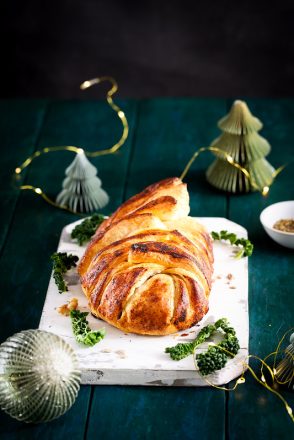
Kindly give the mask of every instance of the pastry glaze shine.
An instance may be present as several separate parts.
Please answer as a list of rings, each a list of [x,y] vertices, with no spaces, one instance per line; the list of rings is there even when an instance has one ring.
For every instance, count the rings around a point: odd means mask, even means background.
[[[115,213],[101,224],[87,248],[78,268],[83,289],[89,301],[89,305],[92,313],[125,332],[130,332],[149,335],[164,335],[187,329],[200,321],[207,312],[213,266],[212,242],[210,236],[202,225],[189,216],[189,197],[186,186],[179,178],[169,178],[150,186],[121,205]]]

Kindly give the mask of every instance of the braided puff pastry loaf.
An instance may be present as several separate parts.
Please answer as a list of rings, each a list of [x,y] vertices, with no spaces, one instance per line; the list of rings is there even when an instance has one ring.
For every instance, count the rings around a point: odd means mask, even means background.
[[[212,242],[210,236],[202,225],[189,216],[189,198],[186,186],[179,178],[169,178],[150,186],[124,203],[114,214],[102,223],[87,248],[78,268],[81,278],[82,287],[88,299],[92,313],[123,331],[149,335],[163,335],[186,329],[198,322],[207,312],[213,266]]]

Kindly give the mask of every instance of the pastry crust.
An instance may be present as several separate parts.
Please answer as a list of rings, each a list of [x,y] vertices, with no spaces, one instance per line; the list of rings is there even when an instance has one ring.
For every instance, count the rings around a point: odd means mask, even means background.
[[[149,335],[164,335],[189,328],[201,320],[208,310],[208,300],[210,292],[213,267],[212,241],[205,228],[194,219],[188,216],[189,210],[189,197],[186,186],[179,178],[170,178],[150,186],[121,205],[115,213],[101,224],[87,248],[78,268],[84,293],[88,298],[91,311],[95,316],[103,319],[123,331]]]

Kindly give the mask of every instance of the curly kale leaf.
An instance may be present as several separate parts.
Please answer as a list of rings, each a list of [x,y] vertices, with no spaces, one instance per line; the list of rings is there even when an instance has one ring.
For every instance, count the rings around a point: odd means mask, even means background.
[[[240,348],[238,339],[237,339],[235,330],[230,325],[226,318],[221,318],[213,324],[210,324],[204,327],[198,334],[194,341],[184,343],[180,343],[173,347],[167,347],[165,350],[173,360],[180,360],[190,355],[193,355],[196,347],[204,342],[211,337],[217,332],[220,332],[224,337],[222,341],[216,345],[211,346],[204,352],[196,355],[196,360],[200,373],[204,376],[212,373],[222,368],[226,365],[228,359],[235,356]]]
[[[77,262],[79,258],[76,255],[68,254],[65,252],[56,252],[51,255],[51,259],[53,262],[53,276],[56,284],[60,294],[68,290],[68,288],[63,276],[67,271],[73,267],[75,267]]]
[[[240,347],[239,342],[236,336],[230,334],[219,344],[215,346],[210,346],[206,352],[198,354],[196,356],[197,365],[201,374],[205,376],[223,368],[226,364],[229,358],[233,358],[237,353]]]
[[[70,317],[72,321],[72,326],[73,332],[77,341],[78,342],[88,346],[93,346],[99,342],[104,338],[105,334],[105,329],[101,329],[96,331],[92,331],[86,318],[89,312],[80,312],[78,309],[70,311]]]
[[[90,240],[91,238],[95,233],[98,227],[104,220],[104,216],[101,214],[96,213],[90,217],[85,219],[82,223],[78,224],[73,230],[70,237],[77,240],[79,245],[81,246],[86,242]]]
[[[194,341],[185,343],[179,343],[173,347],[166,347],[165,352],[170,354],[170,357],[174,360],[180,360],[194,353],[196,347],[201,344],[215,333],[215,331],[223,325],[227,325],[227,321],[224,317],[214,324],[210,324],[202,328],[198,334]]]
[[[200,372],[203,376],[213,373],[213,372],[222,368],[226,365],[227,360],[227,356],[224,351],[222,351],[219,347],[215,346],[210,346],[206,352],[196,355],[197,364]]]
[[[243,238],[239,238],[233,233],[229,233],[227,230],[223,230],[218,233],[219,232],[212,231],[211,233],[213,240],[222,240],[229,241],[231,245],[233,245],[239,247],[239,251],[236,253],[235,258],[249,257],[252,255],[254,247],[250,240],[248,239]]]
[[[224,349],[226,354],[230,357],[233,358],[238,352],[240,348],[239,342],[237,337],[235,335],[231,334],[227,335],[226,334],[225,338],[218,346]]]
[[[180,360],[194,353],[194,342],[190,342],[188,343],[178,343],[176,346],[172,347],[166,347],[165,352],[170,354],[170,357],[174,360]]]

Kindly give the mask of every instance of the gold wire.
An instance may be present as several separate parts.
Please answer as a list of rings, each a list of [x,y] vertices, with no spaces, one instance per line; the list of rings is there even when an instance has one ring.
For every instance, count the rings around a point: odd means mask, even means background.
[[[284,397],[278,392],[268,385],[265,378],[263,374],[262,375],[262,380],[259,379],[256,375],[253,369],[247,364],[249,370],[251,374],[258,383],[274,394],[284,403],[286,410],[292,421],[293,423],[294,421],[293,411],[292,409]],[[247,357],[250,358],[254,358],[258,360],[263,364],[261,365],[266,367],[270,373],[272,377],[274,377],[274,373],[269,365],[262,359],[257,356],[253,355],[251,355]]]
[[[31,155],[19,166],[15,169],[15,173],[19,174],[36,158],[40,156],[51,152],[64,151],[69,151],[73,152],[78,153],[84,152],[86,156],[91,157],[95,157],[115,153],[125,142],[128,136],[129,130],[128,122],[124,112],[113,102],[112,96],[117,92],[118,88],[117,83],[114,78],[108,76],[104,76],[99,78],[99,77],[83,82],[80,86],[81,89],[84,90],[96,84],[106,81],[110,82],[112,85],[111,89],[107,93],[106,98],[109,105],[117,114],[117,115],[121,121],[123,128],[123,132],[121,137],[111,148],[91,152],[75,146],[60,146],[46,147],[35,152]]]
[[[208,380],[205,376],[202,376],[205,381],[211,386],[217,389],[227,391],[234,391],[237,387],[240,384],[245,382],[245,380],[244,375],[246,367],[243,362],[244,369],[243,367],[243,371],[241,375],[236,381],[233,387],[232,388],[228,388],[216,385],[215,385]],[[235,357],[235,355],[230,352],[217,344],[213,343],[209,343],[209,345],[213,345],[216,346],[228,354],[233,357]],[[198,369],[197,360],[195,354],[197,347],[194,349],[193,356],[194,364],[196,369]]]
[[[81,89],[84,90],[94,85],[94,84],[98,84],[104,81],[108,81],[112,83],[112,87],[107,93],[107,101],[110,107],[116,112],[118,116],[121,120],[123,127],[123,132],[121,137],[118,142],[111,147],[107,149],[102,150],[93,152],[86,151],[85,154],[90,157],[95,157],[103,155],[115,153],[125,142],[128,136],[129,130],[128,122],[124,112],[120,108],[120,107],[113,102],[112,96],[116,93],[118,89],[118,85],[115,79],[109,76],[103,76],[105,77],[96,78],[83,82],[80,86]]]
[[[294,368],[291,376],[285,381],[279,381],[275,374],[277,358],[278,354],[282,351],[281,346],[286,336],[294,330],[294,326],[284,333],[283,337],[280,340],[275,351],[267,355],[263,360],[267,360],[269,357],[274,356],[273,367],[274,379],[278,384],[283,385],[290,383],[294,376]],[[286,350],[285,351],[292,359],[293,362],[294,360],[294,356]],[[293,364],[294,366],[294,361]]]
[[[26,158],[24,162],[15,169],[15,176],[19,177],[24,169],[30,165],[34,159],[44,154],[61,151],[70,151],[79,154],[83,152],[89,157],[95,157],[115,153],[122,147],[128,137],[129,129],[128,122],[124,112],[120,108],[113,100],[112,97],[118,90],[118,85],[114,78],[107,76],[99,77],[83,82],[79,87],[84,90],[96,84],[107,81],[111,83],[112,87],[107,92],[106,99],[108,104],[117,115],[122,123],[123,131],[119,141],[115,143],[112,147],[105,149],[92,152],[91,151],[87,151],[79,147],[73,146],[58,146],[48,147],[35,151],[33,154]],[[48,197],[41,188],[30,185],[22,185],[17,188],[23,190],[29,190],[42,197],[46,202],[55,207],[77,214],[66,206],[60,205]]]
[[[247,169],[243,167],[239,164],[233,160],[232,156],[220,149],[216,147],[208,146],[210,147],[202,147],[195,151],[185,167],[180,177],[181,180],[183,180],[187,174],[193,163],[198,156],[202,153],[207,151],[216,152],[222,154],[228,163],[241,171],[246,177],[249,181],[252,187],[262,193],[263,197],[267,195],[269,191],[269,188],[272,184],[274,180],[280,172],[284,169],[286,165],[279,167],[272,175],[272,180],[270,184],[262,188],[259,187],[251,176]]]
[[[277,396],[283,403],[288,414],[293,422],[294,422],[293,410],[292,409],[284,397],[277,391],[270,386],[267,382],[263,372],[263,368],[267,369],[269,373],[273,383],[284,384],[288,383],[292,380],[292,376],[285,382],[279,382],[275,375],[276,357],[280,350],[280,348],[287,334],[293,331],[293,327],[287,331],[279,341],[277,348],[274,352],[269,354],[263,359],[255,355],[248,355],[246,359],[254,359],[258,360],[261,364],[261,379],[258,377],[248,362],[246,362],[243,360],[239,362],[243,364],[243,371],[232,387],[228,388],[221,386],[216,385],[211,382],[204,376],[202,376],[208,385],[219,390],[226,391],[235,391],[240,384],[245,383],[245,379],[244,375],[247,368],[248,369],[253,378],[261,385],[269,391]],[[274,362],[274,366],[270,367],[266,361],[271,355],[275,355]],[[220,350],[221,349],[234,358],[235,355],[219,345]],[[196,349],[195,348],[193,355],[194,364],[196,369],[198,368],[195,353]],[[217,346],[217,344],[212,344]]]
[[[74,214],[78,215],[82,217],[85,217],[85,215],[76,212],[72,210],[68,207],[64,205],[60,205],[58,204],[47,196],[42,190],[40,187],[35,187],[31,185],[21,185],[18,189],[24,190],[28,190],[32,191],[39,196],[45,201],[49,204],[53,206],[71,213]]]

